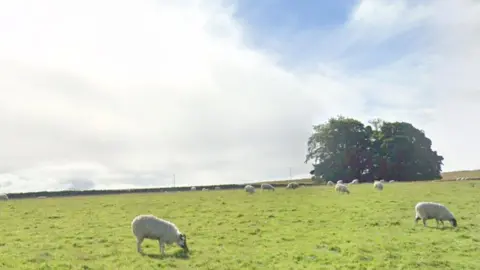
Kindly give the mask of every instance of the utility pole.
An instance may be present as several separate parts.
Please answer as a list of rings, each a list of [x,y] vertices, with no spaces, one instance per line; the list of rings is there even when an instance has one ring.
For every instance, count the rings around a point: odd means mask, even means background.
[[[175,187],[175,182],[176,178],[175,180],[175,174],[173,174],[173,187]]]

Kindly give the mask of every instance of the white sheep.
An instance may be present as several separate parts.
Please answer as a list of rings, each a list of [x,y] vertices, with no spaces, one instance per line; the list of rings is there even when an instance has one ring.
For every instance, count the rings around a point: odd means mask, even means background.
[[[286,187],[286,189],[295,189],[299,187],[299,184],[295,182],[290,182]]]
[[[350,194],[350,193],[347,186],[343,184],[336,184],[335,189],[337,192]]]
[[[335,183],[339,184],[343,184],[343,180],[339,180]]]
[[[220,190],[221,189],[218,185],[217,187],[216,185],[215,190]]]
[[[9,200],[9,198],[7,194],[3,193],[4,194],[0,194],[0,200],[4,200],[5,201]]]
[[[440,221],[443,227],[445,220],[449,221],[453,227],[457,227],[457,221],[452,213],[443,205],[439,203],[431,202],[420,202],[416,204],[415,209],[416,214],[415,219],[415,226],[421,218],[425,228],[427,219],[435,219],[437,223],[437,228]]]
[[[245,191],[251,194],[255,193],[255,188],[251,185],[246,185],[244,188]]]
[[[394,180],[390,180],[389,183],[394,183],[396,181]]]
[[[194,191],[196,190],[196,187],[192,186],[194,187],[191,187],[191,190]]]
[[[351,183],[352,184],[358,184],[359,182],[359,180],[358,179],[354,179]]]
[[[383,183],[379,181],[375,181],[373,185],[374,185],[374,189],[375,187],[376,189],[381,191],[382,189],[383,191]]]
[[[180,232],[176,225],[166,220],[161,219],[156,217],[152,215],[139,215],[133,219],[131,225],[132,231],[137,241],[137,251],[143,255],[141,245],[144,239],[158,240],[161,254],[164,255],[165,253],[165,244],[173,244],[175,243],[179,246],[184,249],[184,251],[188,252],[187,242],[186,235]]]
[[[335,184],[331,181],[328,181],[327,184],[328,186],[332,186]]]
[[[386,180],[382,179],[378,182],[381,182],[382,184],[386,182],[384,181]]]
[[[202,191],[208,191],[210,189],[206,188],[203,188]]]
[[[273,185],[266,183],[265,184],[261,184],[261,189],[264,190],[270,190],[275,191],[275,187],[273,187]]]

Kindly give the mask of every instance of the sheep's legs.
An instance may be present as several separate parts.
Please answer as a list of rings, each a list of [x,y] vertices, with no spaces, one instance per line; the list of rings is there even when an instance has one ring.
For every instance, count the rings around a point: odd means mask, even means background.
[[[137,238],[137,252],[141,254],[143,254],[143,252],[141,246],[142,243],[144,239],[142,238]]]
[[[161,254],[164,255],[165,253],[165,243],[163,243],[160,239],[159,241],[159,245]]]
[[[427,227],[427,224],[426,223],[427,219],[422,219],[424,227]]]

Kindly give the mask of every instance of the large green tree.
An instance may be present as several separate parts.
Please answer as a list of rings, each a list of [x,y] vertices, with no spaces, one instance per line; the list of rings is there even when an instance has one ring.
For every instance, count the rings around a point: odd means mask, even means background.
[[[307,141],[307,153],[305,163],[312,161],[315,169],[311,173],[324,179],[334,181],[339,179],[350,180],[357,178],[363,181],[371,181],[375,179],[394,179],[398,181],[428,179],[441,179],[441,169],[443,158],[431,149],[431,140],[425,136],[424,132],[405,122],[385,122],[380,119],[376,119],[369,122],[372,126],[367,126],[355,119],[341,116],[329,119],[326,123],[314,126],[313,133]]]

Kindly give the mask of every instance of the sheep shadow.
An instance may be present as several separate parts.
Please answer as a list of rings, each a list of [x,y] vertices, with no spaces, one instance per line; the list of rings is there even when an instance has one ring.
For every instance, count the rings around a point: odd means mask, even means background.
[[[190,257],[189,253],[185,252],[182,250],[178,250],[178,251],[171,253],[167,253],[164,255],[156,253],[154,254],[148,254],[146,253],[142,255],[145,256],[146,256],[152,259],[159,260],[169,258],[181,259],[186,260],[190,258]]]
[[[446,226],[442,227],[440,226],[438,227],[434,225],[430,225],[424,226],[422,224],[421,228],[426,228],[432,230],[438,230],[442,231],[447,230],[452,230],[457,231],[460,229],[457,227]],[[415,229],[416,228],[421,226],[414,226],[413,229]]]

